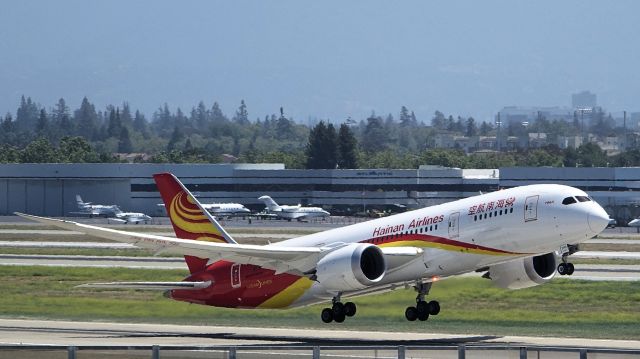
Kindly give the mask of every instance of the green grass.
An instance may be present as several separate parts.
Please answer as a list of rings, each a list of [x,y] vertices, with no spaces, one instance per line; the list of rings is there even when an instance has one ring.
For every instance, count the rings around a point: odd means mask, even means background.
[[[545,285],[517,291],[510,291],[494,288],[488,280],[477,278],[454,278],[435,283],[430,298],[440,300],[442,312],[425,323],[406,321],[403,316],[404,309],[414,302],[415,294],[412,290],[399,290],[394,292],[354,299],[358,306],[358,315],[342,324],[327,325],[320,322],[319,315],[322,305],[288,310],[239,310],[209,307],[173,301],[165,298],[157,292],[103,290],[73,288],[78,284],[103,281],[173,281],[182,279],[186,272],[179,270],[152,270],[22,267],[2,266],[0,270],[0,316],[14,318],[32,318],[123,321],[215,325],[344,329],[470,333],[493,335],[528,335],[631,339],[640,338],[640,282],[591,282],[559,279]]]

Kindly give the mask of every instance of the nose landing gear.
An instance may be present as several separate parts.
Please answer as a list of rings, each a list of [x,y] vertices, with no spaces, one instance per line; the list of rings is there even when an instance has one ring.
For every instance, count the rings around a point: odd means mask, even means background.
[[[355,315],[357,310],[355,303],[351,302],[347,302],[343,304],[340,300],[340,294],[332,299],[333,304],[331,308],[324,308],[321,313],[321,318],[324,323],[329,323],[333,321],[338,323],[342,323],[347,317],[351,317]]]
[[[426,321],[430,315],[435,315],[439,314],[440,310],[439,302],[435,301],[431,301],[427,302],[424,300],[426,295],[428,294],[431,287],[432,283],[419,283],[414,287],[418,293],[416,300],[416,307],[411,306],[406,308],[405,313],[405,318],[410,321],[417,321],[415,320]]]
[[[565,247],[561,248],[562,256],[561,261],[563,262],[558,265],[557,270],[558,274],[563,275],[572,275],[575,269],[574,265],[568,261],[568,256],[578,251],[578,245],[568,245]]]

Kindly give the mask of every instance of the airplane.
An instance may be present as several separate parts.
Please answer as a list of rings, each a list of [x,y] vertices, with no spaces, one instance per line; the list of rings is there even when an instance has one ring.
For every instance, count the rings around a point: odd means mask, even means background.
[[[304,219],[319,217],[327,217],[331,214],[319,207],[303,207],[300,205],[293,206],[289,205],[279,205],[269,196],[264,195],[257,199],[264,203],[268,212],[274,214],[278,217],[286,219],[290,221],[293,219],[300,221]]]
[[[117,205],[95,205],[90,202],[84,202],[79,194],[76,194],[76,201],[78,209],[78,212],[71,212],[72,214],[76,214],[87,215],[90,217],[98,217],[102,216],[107,217],[114,217],[116,213],[121,211]]]
[[[251,211],[243,205],[238,203],[201,203],[203,208],[208,211],[212,214],[217,217],[247,216],[251,214]],[[165,204],[157,204],[164,208]]]
[[[146,223],[152,220],[152,218],[144,213],[134,212],[126,212],[120,211],[115,213],[115,217],[108,220],[113,221],[119,222],[125,224],[129,223],[138,224],[142,222]]]
[[[423,321],[440,313],[440,304],[437,300],[426,301],[434,282],[461,274],[478,272],[500,288],[519,289],[548,283],[556,274],[571,275],[575,269],[567,257],[577,251],[578,244],[600,233],[607,225],[609,217],[602,207],[581,190],[564,185],[542,184],[510,188],[299,237],[267,245],[238,244],[206,210],[178,179],[169,173],[153,175],[167,209],[177,238],[107,229],[90,225],[17,213],[16,214],[42,223],[99,237],[129,243],[161,253],[183,254],[191,275],[179,282],[115,282],[84,284],[83,287],[164,290],[166,297],[179,301],[229,308],[289,308],[321,303],[332,303],[321,310],[320,316],[323,323],[342,322],[356,314],[357,308],[351,298],[404,288],[413,287],[417,293],[415,301],[404,310],[405,318],[410,321]]]

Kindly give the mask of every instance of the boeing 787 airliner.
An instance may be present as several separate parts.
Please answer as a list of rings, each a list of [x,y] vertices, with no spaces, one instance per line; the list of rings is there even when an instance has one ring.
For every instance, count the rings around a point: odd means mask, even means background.
[[[417,292],[416,301],[406,308],[404,314],[408,321],[423,320],[440,312],[440,305],[436,300],[426,301],[432,285],[436,280],[470,272],[481,272],[499,287],[511,289],[524,288],[542,284],[552,279],[556,273],[571,275],[574,267],[566,258],[577,250],[577,244],[598,234],[608,225],[609,215],[583,191],[569,186],[546,184],[523,186],[489,193],[262,246],[258,245],[238,244],[206,210],[179,180],[170,173],[153,175],[169,214],[177,238],[121,231],[67,221],[19,214],[37,221],[103,238],[130,243],[162,253],[183,254],[191,274],[181,282],[123,282],[86,284],[90,287],[152,289],[165,290],[170,298],[191,303],[232,308],[287,308],[320,303],[332,303],[320,312],[323,322],[341,322],[356,314],[356,303],[344,299],[412,286]]]

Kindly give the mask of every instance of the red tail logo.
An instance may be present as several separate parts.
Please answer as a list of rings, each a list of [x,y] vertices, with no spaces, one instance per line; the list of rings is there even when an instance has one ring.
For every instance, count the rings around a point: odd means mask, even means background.
[[[207,211],[206,212],[188,190],[176,177],[169,173],[154,174],[155,182],[162,197],[175,233],[178,238],[196,240],[229,243],[235,243],[232,239]],[[185,255],[186,262],[192,274],[202,270],[206,267],[208,260]]]

